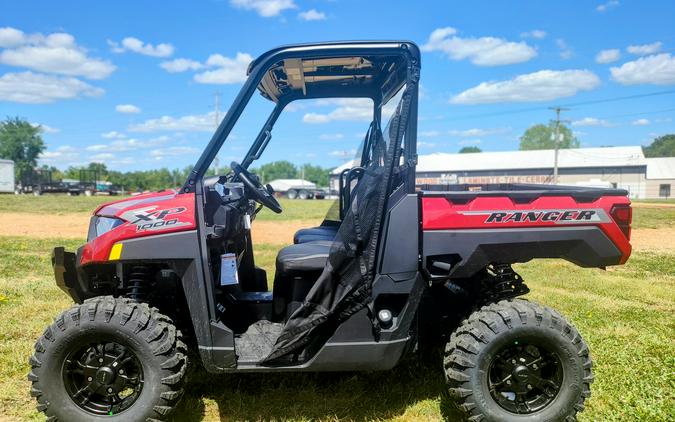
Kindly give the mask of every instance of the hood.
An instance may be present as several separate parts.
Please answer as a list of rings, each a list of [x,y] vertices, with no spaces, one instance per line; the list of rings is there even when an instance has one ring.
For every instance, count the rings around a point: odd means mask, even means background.
[[[156,232],[168,230],[173,231],[181,229],[190,229],[195,227],[195,221],[194,204],[195,198],[193,193],[180,193],[174,190],[166,190],[148,193],[102,205],[93,213],[97,216],[118,218],[125,221],[127,226],[134,226],[137,234],[142,236],[146,232]]]
[[[176,190],[167,189],[167,190],[145,193],[129,198],[119,200],[107,203],[101,205],[94,211],[94,215],[113,217],[119,217],[126,211],[152,205],[159,205],[175,199],[180,195]]]

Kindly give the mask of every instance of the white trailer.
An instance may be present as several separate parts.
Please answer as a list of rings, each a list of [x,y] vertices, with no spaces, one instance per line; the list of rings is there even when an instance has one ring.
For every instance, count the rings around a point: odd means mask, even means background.
[[[4,160],[0,159],[0,193],[15,193],[15,169],[14,162],[10,160]]]

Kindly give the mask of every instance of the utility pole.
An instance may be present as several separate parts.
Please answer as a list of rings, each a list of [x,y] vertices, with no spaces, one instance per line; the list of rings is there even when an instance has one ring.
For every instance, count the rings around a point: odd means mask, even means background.
[[[566,108],[563,108],[559,106],[554,107],[549,107],[549,109],[554,110],[556,114],[554,141],[554,165],[553,184],[558,184],[558,162],[560,142],[560,122],[561,124],[560,115],[561,111],[566,111],[570,109]]]
[[[218,127],[220,123],[219,111],[220,105],[220,97],[221,93],[217,91],[215,93],[215,129],[217,130]],[[217,153],[214,159],[214,165],[215,175],[219,175],[219,159]]]

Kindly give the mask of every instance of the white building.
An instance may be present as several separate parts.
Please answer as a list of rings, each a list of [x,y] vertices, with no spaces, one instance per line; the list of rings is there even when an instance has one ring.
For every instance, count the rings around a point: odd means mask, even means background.
[[[640,146],[564,149],[559,150],[558,165],[558,183],[564,185],[611,187],[626,189],[632,198],[649,198],[670,197],[670,186],[675,184],[675,158],[646,159]],[[553,183],[554,150],[534,150],[528,151],[487,152],[458,154],[438,153],[419,156],[417,168],[417,184],[444,184],[467,183],[473,184],[516,183]],[[335,169],[331,174],[331,189],[337,189],[337,177],[341,171],[354,165],[351,161]]]

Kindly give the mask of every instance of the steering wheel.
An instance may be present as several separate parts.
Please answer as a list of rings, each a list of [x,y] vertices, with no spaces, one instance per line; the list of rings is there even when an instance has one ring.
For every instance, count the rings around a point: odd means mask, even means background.
[[[283,211],[281,205],[272,193],[260,183],[258,179],[245,169],[238,163],[233,161],[230,166],[236,178],[238,178],[246,187],[248,192],[252,194],[253,198],[252,199],[270,209],[274,212],[278,214]]]

